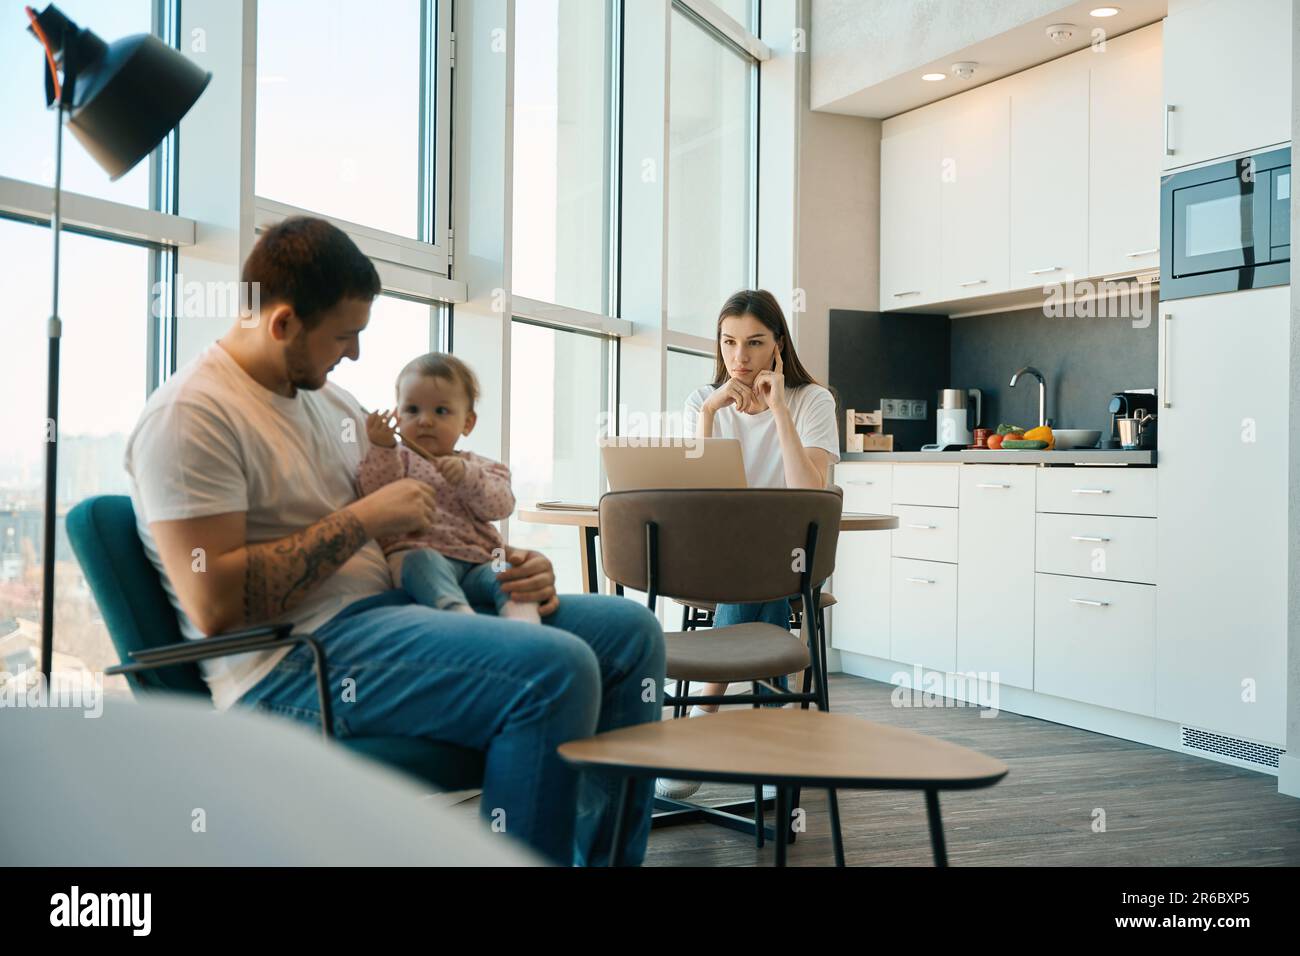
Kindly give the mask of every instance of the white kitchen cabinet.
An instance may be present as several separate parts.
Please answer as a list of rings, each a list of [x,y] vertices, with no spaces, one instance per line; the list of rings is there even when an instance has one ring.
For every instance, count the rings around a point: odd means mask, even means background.
[[[838,538],[836,567],[830,589],[835,595],[838,603],[830,609],[831,645],[836,649],[886,658],[890,652],[890,601],[891,531],[843,533]],[[892,464],[847,462],[835,465],[835,482],[844,492],[843,510],[847,513],[891,514],[891,492]]]
[[[1288,577],[1287,573],[1288,449],[1291,433],[1288,410],[1289,286],[1169,301],[1160,305],[1160,394],[1159,425],[1160,517],[1158,525],[1157,716],[1209,730],[1275,745],[1284,744]]]
[[[1151,584],[1155,584],[1157,575],[1157,520],[1152,518],[1059,514],[1040,514],[1037,519],[1036,569],[1042,572]]]
[[[999,682],[1025,688],[1033,687],[1035,508],[1035,469],[1027,466],[969,465],[961,468],[960,486],[957,627],[957,671],[996,674]]]
[[[1073,467],[1038,469],[1037,508],[1039,512],[1153,517],[1157,516],[1157,470],[1150,468]],[[1163,453],[1163,433],[1158,440]]]
[[[900,464],[895,466],[893,474],[893,504],[903,504],[954,508],[958,506],[959,496],[958,482],[960,465],[934,464]]]
[[[953,564],[893,557],[891,576],[891,604],[890,659],[947,672],[956,671],[956,617],[958,566]]]
[[[995,86],[974,90],[953,101],[942,123],[940,266],[940,298],[947,301],[1005,291],[1008,287],[1009,227],[1008,223],[1009,157],[1009,96],[1005,87]]]
[[[1156,695],[1155,650],[1156,588],[1149,585],[1094,580],[1040,573],[1037,577],[1035,604],[1035,691],[1138,714],[1153,715]]]
[[[1088,276],[1089,90],[1088,61],[1069,56],[1037,68],[1010,88],[1010,288],[1021,288],[1058,284]]]
[[[1291,0],[1170,0],[1164,31],[1164,94],[1166,131],[1164,169],[1170,169],[1286,142],[1291,139]]]
[[[953,563],[958,559],[958,509],[953,508],[894,505],[894,514],[899,518],[899,527],[892,532],[892,556]]]
[[[881,216],[880,310],[901,308],[920,303],[936,301],[939,297],[939,263],[937,240],[940,230],[941,136],[937,120],[881,138]]]
[[[1095,276],[1115,276],[1159,269],[1159,217],[1162,140],[1162,24],[1156,24],[1107,41],[1105,52],[1087,55],[1090,72],[1088,226],[1088,272]]]

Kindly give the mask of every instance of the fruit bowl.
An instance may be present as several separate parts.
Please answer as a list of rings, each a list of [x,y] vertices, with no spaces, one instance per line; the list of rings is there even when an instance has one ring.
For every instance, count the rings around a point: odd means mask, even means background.
[[[1095,447],[1100,437],[1100,430],[1082,429],[1053,429],[1056,450],[1075,449],[1089,449]]]

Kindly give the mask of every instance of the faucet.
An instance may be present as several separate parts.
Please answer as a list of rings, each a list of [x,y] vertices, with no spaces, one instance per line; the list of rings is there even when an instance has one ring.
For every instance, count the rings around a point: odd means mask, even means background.
[[[1044,377],[1040,371],[1031,366],[1025,366],[1016,371],[1010,379],[1009,386],[1015,387],[1019,378],[1023,374],[1030,374],[1037,378],[1039,394],[1039,426],[1045,426],[1048,422],[1046,416],[1046,390]]]

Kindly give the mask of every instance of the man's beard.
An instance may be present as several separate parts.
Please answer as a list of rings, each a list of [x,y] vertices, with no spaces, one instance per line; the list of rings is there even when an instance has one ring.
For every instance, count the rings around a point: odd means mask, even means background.
[[[290,384],[296,389],[312,391],[322,388],[326,382],[326,376],[322,374],[315,374],[310,365],[307,348],[305,331],[301,330],[286,350],[286,373]]]

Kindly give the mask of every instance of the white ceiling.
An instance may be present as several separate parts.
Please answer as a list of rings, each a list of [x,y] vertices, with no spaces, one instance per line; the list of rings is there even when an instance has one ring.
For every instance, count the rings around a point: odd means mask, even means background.
[[[811,26],[811,105],[816,110],[882,119],[930,103],[1084,48],[1094,41],[1092,30],[1102,28],[1107,36],[1116,36],[1165,18],[1169,0],[1126,0],[1062,3],[1058,0],[813,0]],[[1070,23],[1077,27],[1069,42],[1057,46],[1046,34],[1047,25]],[[973,78],[965,81],[951,75],[952,63],[971,60],[978,64]],[[1103,5],[1120,7],[1120,14],[1105,18],[1090,17],[1089,11]],[[945,73],[948,78],[937,82],[922,81],[922,73]]]

